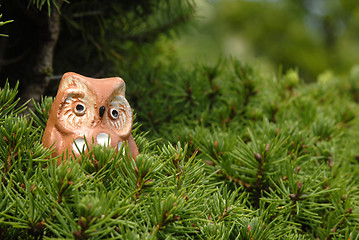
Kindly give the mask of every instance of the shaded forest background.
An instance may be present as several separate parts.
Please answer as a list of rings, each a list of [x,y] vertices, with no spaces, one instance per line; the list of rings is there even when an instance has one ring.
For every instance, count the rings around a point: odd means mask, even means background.
[[[119,1],[115,4],[111,1],[83,1],[69,2],[61,0],[53,0],[49,6],[43,1],[16,1],[2,1],[0,10],[3,14],[2,21],[13,20],[15,21],[2,27],[1,32],[10,35],[0,40],[0,70],[1,82],[8,78],[12,86],[20,80],[20,93],[24,101],[30,98],[39,99],[41,95],[54,95],[63,72],[74,71],[88,76],[101,77],[118,75],[122,76],[131,71],[141,71],[142,63],[155,68],[160,64],[179,61],[183,64],[192,65],[198,61],[214,64],[222,57],[233,57],[252,64],[270,73],[276,73],[279,67],[286,69],[298,67],[300,76],[306,81],[314,81],[322,72],[346,75],[359,60],[358,51],[359,7],[355,0],[302,0],[298,1],[276,0],[166,1]],[[136,80],[127,79],[135,84]]]

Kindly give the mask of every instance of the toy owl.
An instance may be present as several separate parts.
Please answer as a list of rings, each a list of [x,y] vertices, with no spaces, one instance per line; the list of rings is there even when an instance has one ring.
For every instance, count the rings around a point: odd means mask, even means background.
[[[117,77],[100,79],[90,78],[71,72],[63,75],[58,90],[57,94],[51,108],[47,124],[42,141],[43,145],[48,148],[54,145],[54,151],[53,156],[74,152],[77,157],[81,151],[86,151],[85,139],[90,147],[92,143],[106,146],[109,145],[119,150],[124,143],[128,144],[132,157],[135,158],[138,154],[138,150],[131,133],[133,123],[132,112],[131,108],[125,97],[125,84],[123,79]]]

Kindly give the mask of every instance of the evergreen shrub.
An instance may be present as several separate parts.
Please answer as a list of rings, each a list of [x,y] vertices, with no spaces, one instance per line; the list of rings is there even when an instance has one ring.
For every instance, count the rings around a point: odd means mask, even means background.
[[[223,60],[212,66],[197,64],[189,68],[177,63],[169,63],[154,67],[139,63],[136,70],[130,68],[123,76],[127,84],[127,97],[136,115],[133,134],[141,154],[135,160],[129,159],[127,154],[117,153],[114,149],[96,146],[79,161],[73,157],[56,167],[56,159],[50,158],[51,150],[42,147],[41,140],[52,101],[52,97],[45,97],[29,115],[22,115],[25,106],[18,106],[17,89],[5,84],[0,92],[0,239],[359,239],[358,185],[359,181],[359,124],[358,85],[359,77],[354,70],[348,78],[339,78],[328,73],[321,75],[315,83],[306,84],[298,76],[297,71],[293,70],[273,76],[266,75],[249,66],[234,60]]]

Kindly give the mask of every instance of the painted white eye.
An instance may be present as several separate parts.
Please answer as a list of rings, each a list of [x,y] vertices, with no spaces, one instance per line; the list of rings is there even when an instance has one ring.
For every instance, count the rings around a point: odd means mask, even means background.
[[[110,117],[114,120],[118,118],[119,114],[118,110],[114,108],[111,108],[109,113]]]
[[[79,116],[85,115],[84,114],[86,109],[84,105],[85,104],[79,103],[77,103],[74,109],[75,114]]]

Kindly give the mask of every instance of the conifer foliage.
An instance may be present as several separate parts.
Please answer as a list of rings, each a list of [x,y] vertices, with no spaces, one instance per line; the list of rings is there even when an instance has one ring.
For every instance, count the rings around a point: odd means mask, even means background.
[[[327,75],[322,75],[316,83],[304,84],[294,70],[274,77],[265,75],[250,66],[231,60],[224,60],[213,66],[199,65],[185,68],[177,64],[168,64],[155,69],[142,65],[140,71],[129,70],[124,76],[128,81],[127,96],[136,114],[133,135],[141,153],[135,160],[129,159],[126,146],[118,154],[114,149],[96,146],[88,153],[81,156],[81,161],[73,157],[57,166],[56,159],[50,157],[51,151],[40,145],[52,98],[43,98],[30,115],[20,116],[25,106],[17,106],[17,88],[11,89],[6,83],[0,92],[0,239],[236,239],[359,239],[358,187],[359,182],[358,121],[357,82],[359,78],[355,70],[346,80]]]

